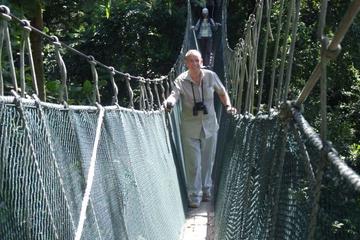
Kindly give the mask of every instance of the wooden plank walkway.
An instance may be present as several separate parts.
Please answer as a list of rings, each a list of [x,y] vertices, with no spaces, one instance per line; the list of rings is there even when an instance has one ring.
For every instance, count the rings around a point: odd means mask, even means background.
[[[200,208],[189,208],[189,212],[187,214],[185,224],[184,224],[180,240],[214,240],[214,205],[213,201],[210,202],[201,202]]]

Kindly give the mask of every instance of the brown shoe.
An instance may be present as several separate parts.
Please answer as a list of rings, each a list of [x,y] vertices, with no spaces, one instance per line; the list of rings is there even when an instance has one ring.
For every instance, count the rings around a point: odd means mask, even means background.
[[[192,208],[199,208],[200,206],[200,202],[189,202],[189,207]]]
[[[203,203],[204,202],[207,202],[211,201],[211,195],[209,194],[204,194],[202,198]]]

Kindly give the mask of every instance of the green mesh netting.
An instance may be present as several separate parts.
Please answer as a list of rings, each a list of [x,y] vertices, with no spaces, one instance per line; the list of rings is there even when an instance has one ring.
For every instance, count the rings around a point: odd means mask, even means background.
[[[1,125],[0,152],[1,161],[0,166],[0,239],[73,239],[79,220],[84,191],[86,184],[96,131],[99,111],[95,108],[64,109],[56,105],[38,107],[33,103],[24,103],[20,106],[2,102],[0,114]],[[171,149],[171,145],[167,136],[164,113],[158,112],[147,113],[131,110],[112,108],[106,108],[96,159],[94,178],[81,239],[178,239],[184,219],[184,214],[177,175]]]
[[[216,239],[226,240],[231,239],[307,239],[309,216],[313,200],[313,196],[311,187],[299,146],[304,146],[294,135],[296,130],[293,125],[279,120],[279,116],[259,115],[255,117],[243,117],[237,120],[224,118],[222,122],[222,133],[219,137],[219,147],[217,155],[218,164],[221,168],[219,185],[217,189],[216,210],[215,217]],[[316,159],[317,155],[312,153],[312,158]]]

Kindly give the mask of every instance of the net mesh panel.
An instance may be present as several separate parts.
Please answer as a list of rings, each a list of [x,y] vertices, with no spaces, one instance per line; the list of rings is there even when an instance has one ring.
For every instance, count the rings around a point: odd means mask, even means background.
[[[0,155],[2,160],[0,164],[0,239],[70,239],[74,238],[79,218],[94,142],[99,112],[94,108],[64,110],[49,104],[40,108],[31,103],[23,104],[19,107],[7,103],[1,105],[1,122]],[[105,113],[96,159],[95,174],[81,239],[178,239],[184,219],[184,215],[177,174],[166,129],[164,113],[158,112],[147,113],[122,109],[108,108]]]
[[[285,123],[279,120],[278,116],[259,115],[255,117],[243,117],[237,120],[224,117],[221,126],[217,156],[217,163],[221,162],[220,167],[220,180],[217,192],[215,219],[216,239],[292,239],[306,239],[313,196],[305,169],[304,160],[300,153],[299,144],[293,135],[296,130],[291,123],[287,134]],[[281,160],[282,142],[286,136],[285,156],[283,163]],[[314,153],[310,155],[315,159],[318,155]]]

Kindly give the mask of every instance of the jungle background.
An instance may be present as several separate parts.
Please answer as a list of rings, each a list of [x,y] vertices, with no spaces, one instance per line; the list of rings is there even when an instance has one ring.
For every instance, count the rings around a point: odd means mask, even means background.
[[[58,0],[54,1],[38,0],[3,0],[2,3],[10,8],[12,13],[19,17],[31,20],[32,25],[48,34],[57,36],[59,40],[109,66],[132,75],[151,78],[167,75],[178,56],[182,44],[186,18],[186,0]],[[356,172],[360,173],[360,19],[358,15],[342,42],[342,50],[336,60],[331,62],[328,69],[328,137],[343,158]],[[330,236],[334,239],[360,239],[360,197],[328,164],[323,181],[317,230],[315,239],[323,239]],[[292,95],[296,98],[319,60],[320,52],[320,45],[316,35],[321,0],[301,0],[303,7],[301,11],[291,85]],[[49,102],[56,101],[60,86],[60,76],[54,52],[54,47],[35,33],[31,33],[31,41],[38,80],[40,98]],[[92,84],[90,66],[84,58],[63,49],[63,57],[68,70],[69,104],[86,104],[91,96]],[[236,0],[229,0],[228,13],[228,39],[230,47],[234,47],[243,34],[245,22],[254,8],[256,1]],[[350,2],[346,0],[331,0],[328,7],[326,33],[331,39],[336,29]],[[318,84],[304,104],[304,116],[318,130],[320,125],[320,92]],[[104,101],[110,101],[106,94],[109,90],[108,72],[99,70],[99,82]],[[14,52],[18,51],[20,39],[20,27],[13,25],[12,30]],[[191,0],[194,11],[194,19],[199,17],[201,8],[207,4],[205,0]],[[119,89],[119,105],[126,102],[126,89],[124,81],[117,81]],[[278,12],[276,10],[276,1],[274,1],[274,9],[272,19],[275,23]],[[27,77],[27,84],[31,87],[31,78],[30,73]],[[10,80],[5,86],[7,90],[11,89]],[[20,60],[15,57],[15,65]]]

